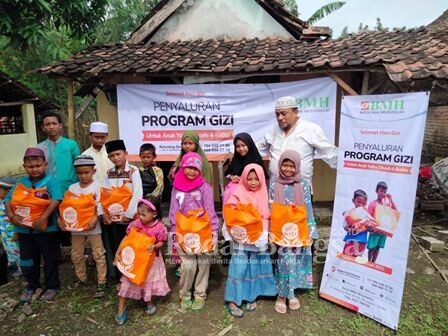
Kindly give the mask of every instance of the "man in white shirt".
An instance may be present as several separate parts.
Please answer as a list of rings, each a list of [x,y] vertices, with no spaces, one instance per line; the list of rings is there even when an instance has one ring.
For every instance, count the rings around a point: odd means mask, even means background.
[[[92,156],[94,159],[96,167],[96,172],[94,176],[95,180],[101,183],[106,179],[108,170],[113,168],[114,164],[109,159],[104,145],[108,138],[108,124],[101,122],[94,122],[90,123],[89,138],[91,142],[91,146],[81,154]]]
[[[257,144],[257,146],[262,156],[270,155],[270,161],[269,168],[271,175],[271,179],[278,175],[278,161],[281,153],[288,149],[294,150],[298,152],[301,158],[301,172],[302,178],[308,181],[312,186],[313,164],[314,156],[317,156],[325,161],[331,168],[336,168],[338,150],[328,139],[320,126],[309,121],[304,120],[299,117],[296,98],[287,96],[277,99],[275,105],[275,112],[278,125],[271,128]]]

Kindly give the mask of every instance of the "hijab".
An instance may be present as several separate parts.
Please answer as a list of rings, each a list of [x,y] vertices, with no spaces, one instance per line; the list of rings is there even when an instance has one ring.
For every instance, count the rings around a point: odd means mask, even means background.
[[[255,163],[259,165],[264,168],[263,160],[251,136],[247,133],[240,133],[235,136],[233,142],[235,148],[238,139],[245,143],[248,148],[248,153],[244,156],[242,156],[235,150],[233,158],[226,172],[226,175],[234,175],[241,176],[242,173],[245,166],[251,163]],[[265,176],[267,172],[264,170]]]
[[[174,188],[181,191],[185,192],[189,192],[200,187],[204,183],[204,179],[202,175],[202,162],[201,157],[198,153],[194,152],[190,152],[185,154],[180,162],[179,170],[175,176],[173,183]],[[184,172],[184,168],[191,167],[198,169],[200,173],[193,181],[187,178]]]
[[[275,182],[274,189],[274,201],[285,204],[284,185],[293,184],[293,192],[295,204],[300,205],[304,205],[304,194],[302,181],[300,167],[300,163],[301,163],[299,154],[293,150],[285,150],[280,156],[278,163],[278,170],[279,174]],[[294,175],[290,177],[285,177],[281,171],[281,168],[284,160],[289,160],[293,162],[295,166],[296,170]]]
[[[193,131],[185,131],[182,136],[182,142],[187,138],[191,139],[195,144],[195,151],[201,157],[202,165],[202,176],[204,177],[205,181],[211,184],[213,183],[212,169],[208,160],[205,153],[201,147],[199,143],[199,136],[197,132]],[[180,154],[175,162],[174,166],[179,168],[182,159],[186,152],[181,148]]]
[[[251,203],[256,208],[263,218],[268,219],[270,215],[269,208],[268,199],[268,195],[265,177],[263,168],[257,164],[253,163],[249,164],[244,168],[237,186],[233,194],[229,198],[228,203],[234,204],[241,203],[246,204]],[[247,179],[249,174],[253,170],[254,170],[260,182],[259,187],[255,190],[250,190],[249,188]]]

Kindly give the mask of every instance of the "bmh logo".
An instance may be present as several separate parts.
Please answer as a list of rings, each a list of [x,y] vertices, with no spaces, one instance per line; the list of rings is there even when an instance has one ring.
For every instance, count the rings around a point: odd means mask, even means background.
[[[361,101],[361,110],[369,110],[369,106],[370,106],[368,101]]]
[[[372,101],[361,101],[360,105],[360,109],[363,111],[396,111],[403,110],[404,108],[404,100],[380,100],[376,101],[374,100]]]

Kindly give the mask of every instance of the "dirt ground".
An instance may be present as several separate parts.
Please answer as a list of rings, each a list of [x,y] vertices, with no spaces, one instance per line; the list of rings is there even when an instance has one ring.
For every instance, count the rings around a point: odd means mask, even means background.
[[[259,300],[257,311],[247,313],[243,319],[234,319],[225,310],[223,304],[223,293],[227,270],[218,257],[212,267],[209,285],[209,296],[204,310],[200,312],[181,312],[178,307],[178,279],[174,274],[174,266],[167,263],[168,280],[172,290],[171,295],[155,301],[158,311],[153,317],[143,316],[143,303],[130,300],[127,307],[128,321],[122,326],[116,326],[114,319],[117,298],[116,291],[112,287],[108,296],[101,299],[91,299],[95,286],[74,290],[75,275],[68,256],[61,266],[61,278],[63,286],[56,303],[46,304],[41,299],[29,305],[18,304],[17,299],[24,284],[23,280],[8,283],[0,288],[0,335],[84,335],[94,333],[105,335],[221,335],[327,335],[331,334],[354,335],[448,335],[448,285],[429,261],[416,242],[411,239],[405,287],[399,329],[397,333],[371,320],[325,300],[319,298],[318,293],[324,262],[325,248],[330,230],[330,226],[319,226],[321,239],[317,248],[318,261],[314,263],[315,289],[300,293],[301,307],[300,311],[279,315],[273,311],[274,299],[266,298]],[[416,236],[433,235],[448,243],[448,235],[438,231],[448,230],[447,214],[428,215],[419,213],[414,222],[413,232]],[[430,256],[444,273],[448,277],[448,251],[446,247],[443,252],[431,253]],[[90,277],[94,279],[94,270],[90,269]]]

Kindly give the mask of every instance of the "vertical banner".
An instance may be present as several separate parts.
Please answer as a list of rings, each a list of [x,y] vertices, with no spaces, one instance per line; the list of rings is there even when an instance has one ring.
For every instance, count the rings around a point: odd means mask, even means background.
[[[336,83],[329,78],[317,78],[294,82],[263,84],[209,84],[175,85],[128,84],[118,85],[118,113],[120,138],[125,141],[129,154],[134,155],[138,154],[140,145],[145,142],[152,142],[156,147],[159,160],[174,160],[179,153],[182,133],[186,130],[194,130],[199,133],[201,145],[210,160],[221,160],[229,150],[233,150],[233,136],[241,132],[248,132],[256,142],[276,123],[274,107],[275,100],[284,96],[295,96],[300,115],[303,119],[315,122],[323,128],[331,142],[334,142],[336,101]]]
[[[342,101],[336,191],[329,245],[320,290],[320,296],[362,314],[396,330],[398,326],[406,269],[420,159],[429,99],[429,92],[417,93],[343,97]]]

